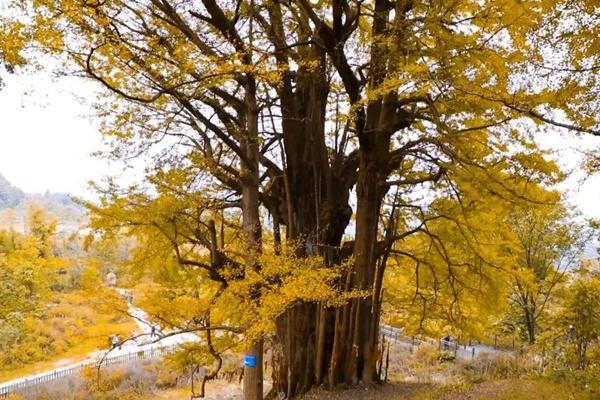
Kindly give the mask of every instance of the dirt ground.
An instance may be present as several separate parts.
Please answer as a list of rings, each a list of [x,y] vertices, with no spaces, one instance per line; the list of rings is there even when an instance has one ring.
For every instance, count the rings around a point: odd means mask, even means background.
[[[431,391],[435,387],[429,384],[399,382],[397,383],[389,383],[385,385],[350,389],[344,390],[338,390],[331,392],[319,389],[303,397],[302,400],[322,400],[326,399],[337,400],[370,400],[374,399],[381,400],[411,400],[420,393]]]
[[[395,383],[387,385],[367,388],[356,388],[349,390],[338,390],[331,392],[319,389],[303,397],[302,400],[369,400],[373,399],[390,400],[412,400],[414,395],[432,389],[429,385],[414,383]],[[241,399],[241,393],[238,387],[222,382],[217,382],[207,389],[207,395],[204,400],[237,400]],[[154,400],[190,400],[190,394],[189,387],[185,389],[174,389],[161,392]]]

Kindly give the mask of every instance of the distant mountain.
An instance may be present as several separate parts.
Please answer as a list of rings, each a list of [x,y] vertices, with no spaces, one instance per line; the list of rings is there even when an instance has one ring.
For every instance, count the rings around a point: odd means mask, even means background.
[[[42,196],[46,199],[52,202],[66,206],[75,206],[80,207],[75,203],[74,203],[71,197],[66,193],[52,193],[48,191]]]
[[[0,229],[10,227],[20,231],[26,231],[25,221],[28,209],[33,206],[42,208],[58,221],[58,232],[68,233],[76,231],[86,224],[87,219],[86,214],[86,210],[81,206],[73,201],[71,197],[65,193],[53,193],[48,191],[43,194],[29,194],[14,186],[0,174]]]
[[[0,210],[8,208],[12,208],[18,206],[25,198],[25,193],[20,189],[11,185],[11,184],[4,176],[0,174]]]

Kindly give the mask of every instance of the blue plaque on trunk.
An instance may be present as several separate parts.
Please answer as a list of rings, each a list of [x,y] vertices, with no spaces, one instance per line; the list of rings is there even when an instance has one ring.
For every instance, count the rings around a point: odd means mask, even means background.
[[[249,355],[245,355],[244,358],[244,366],[247,367],[256,367],[257,359],[257,357],[255,356]]]

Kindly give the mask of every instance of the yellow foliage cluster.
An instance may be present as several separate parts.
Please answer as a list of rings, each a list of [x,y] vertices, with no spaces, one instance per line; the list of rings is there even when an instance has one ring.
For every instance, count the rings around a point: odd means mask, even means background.
[[[425,229],[395,245],[385,285],[387,289],[385,311],[387,320],[402,325],[411,333],[424,333],[437,337],[449,332],[464,337],[483,339],[493,331],[493,326],[499,323],[509,306],[508,299],[515,281],[535,273],[522,265],[527,249],[523,247],[522,235],[526,225],[525,217],[519,218],[525,210],[539,209],[540,214],[559,207],[560,195],[530,182],[518,181],[514,183],[505,180],[496,187],[484,189],[476,184],[469,188],[461,188],[462,195],[459,200],[441,199],[433,203],[431,214],[424,217]],[[516,203],[501,193],[506,191],[519,193],[525,200]],[[535,199],[535,205],[525,199]]]

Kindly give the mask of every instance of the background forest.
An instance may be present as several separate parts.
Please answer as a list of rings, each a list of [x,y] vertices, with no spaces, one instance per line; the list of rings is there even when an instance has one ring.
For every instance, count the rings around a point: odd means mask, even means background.
[[[50,361],[69,358],[75,361],[92,351],[106,347],[107,335],[116,334],[129,335],[135,325],[128,316],[100,302],[98,291],[104,276],[110,269],[114,269],[119,258],[119,246],[113,247],[85,246],[85,231],[69,230],[74,226],[85,227],[85,212],[65,195],[29,196],[7,183],[0,188],[0,198],[10,200],[15,208],[0,207],[0,322],[0,376],[3,380],[54,365]]]

